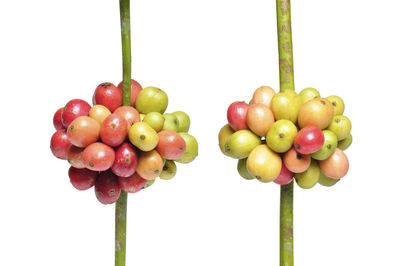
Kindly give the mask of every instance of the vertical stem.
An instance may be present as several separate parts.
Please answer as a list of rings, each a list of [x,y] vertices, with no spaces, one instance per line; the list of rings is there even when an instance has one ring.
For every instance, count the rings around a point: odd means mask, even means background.
[[[293,64],[292,41],[291,25],[290,4],[290,0],[276,0],[277,16],[277,25],[278,37],[279,57],[280,89],[281,91],[288,90],[294,90],[294,83]]]
[[[121,35],[122,47],[123,71],[123,106],[130,106],[131,88],[131,47],[130,24],[130,0],[119,0],[120,8]],[[126,231],[127,209],[127,193],[122,190],[120,196],[116,204],[115,219],[115,266],[125,266],[126,258]]]
[[[281,186],[280,212],[280,266],[293,266],[294,262],[293,253],[293,180],[290,184]]]
[[[116,204],[115,223],[115,266],[125,266],[126,256],[126,227],[127,205],[127,193],[122,191],[121,192],[120,196]]]
[[[131,89],[130,91],[131,85],[131,43],[130,20],[130,0],[119,0],[120,4],[120,11],[121,33],[122,48],[123,70],[123,105],[130,106]]]
[[[280,91],[289,90],[294,90],[293,58],[292,45],[291,20],[290,5],[290,0],[276,0],[277,18],[278,45],[279,49],[279,62],[280,84]],[[294,266],[293,251],[293,181],[290,184],[281,186],[280,213],[280,266]]]

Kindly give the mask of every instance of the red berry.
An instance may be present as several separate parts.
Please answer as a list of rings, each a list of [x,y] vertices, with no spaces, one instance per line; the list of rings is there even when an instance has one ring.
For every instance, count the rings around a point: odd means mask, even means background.
[[[52,152],[54,156],[60,159],[66,160],[67,158],[67,151],[69,147],[71,144],[67,137],[65,130],[57,130],[52,136],[50,146]]]
[[[62,123],[65,128],[67,128],[73,120],[80,116],[86,116],[88,115],[91,108],[91,107],[86,101],[79,99],[74,99],[70,101],[69,101],[64,108],[62,114]]]
[[[286,166],[282,163],[282,166],[281,171],[279,175],[273,182],[280,185],[286,185],[290,183],[293,179],[294,175],[290,170],[288,170]]]
[[[100,84],[96,89],[93,98],[93,104],[96,105],[102,105],[106,107],[112,112],[116,109],[122,105],[122,91],[113,84],[108,82],[107,82]]]
[[[294,147],[297,152],[303,154],[310,154],[316,152],[321,149],[324,143],[324,136],[322,130],[315,126],[306,126],[299,131],[294,140]]]
[[[71,184],[77,189],[80,190],[86,190],[92,187],[95,183],[96,178],[98,174],[97,172],[89,170],[90,169],[81,169],[75,168],[71,166],[68,172]]]
[[[115,153],[113,149],[107,145],[102,143],[96,142],[98,143],[89,144],[91,145],[87,146],[83,152],[83,158],[85,165],[85,167],[91,170],[96,171],[103,171],[107,170],[111,167],[114,162],[115,157]]]
[[[71,144],[67,151],[67,159],[70,164],[75,168],[79,168],[80,169],[85,168],[83,157],[83,154],[84,148],[80,148],[72,145]]]
[[[134,108],[130,106],[120,106],[122,107],[118,107],[114,112],[114,114],[116,114],[120,115],[126,120],[128,124],[127,131],[129,132],[130,127],[135,123],[139,122],[141,121],[139,112]]]
[[[121,145],[124,141],[126,139],[128,130],[127,129],[128,125],[126,120],[120,115],[116,114],[112,114],[108,116],[107,116],[103,122],[101,126],[100,133],[100,137],[103,142],[108,145],[113,147]]]
[[[59,108],[55,113],[53,117],[53,124],[56,130],[58,130],[65,129],[65,128],[62,123],[62,113],[64,108]]]
[[[147,184],[147,180],[141,177],[136,173],[134,173],[134,174],[128,177],[118,177],[120,188],[124,191],[130,193],[135,193],[139,191]]]
[[[105,171],[107,172],[103,172],[96,178],[95,185],[95,194],[97,199],[103,204],[111,204],[117,201],[120,195],[120,187],[118,181],[118,177],[115,175],[110,171]]]
[[[186,149],[186,143],[182,136],[176,132],[171,130],[163,130],[158,133],[159,139],[156,149],[161,156],[162,157],[168,160],[174,160],[179,158],[185,153]]]
[[[131,100],[130,102],[131,106],[135,106],[137,96],[142,89],[142,86],[136,81],[132,79],[131,80]],[[121,81],[118,86],[118,87],[122,92],[123,90],[123,82]]]
[[[250,105],[244,102],[240,102],[239,101],[232,103],[229,107],[227,113],[227,118],[230,125],[233,130],[236,131],[246,129],[248,129],[247,120],[246,118],[248,109],[249,109]]]
[[[135,173],[138,162],[138,155],[134,147],[130,144],[125,142],[120,147],[116,148],[115,155],[115,159],[111,169],[112,169],[113,173],[121,177],[128,177]]]

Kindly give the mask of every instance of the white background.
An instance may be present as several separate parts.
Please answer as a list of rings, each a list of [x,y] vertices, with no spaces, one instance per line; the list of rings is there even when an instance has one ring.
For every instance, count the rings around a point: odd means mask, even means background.
[[[183,110],[190,114],[192,121],[191,133],[197,137],[200,145],[200,156],[191,165],[178,165],[178,175],[171,181],[158,180],[150,189],[129,196],[127,265],[147,266],[164,265],[253,265],[279,265],[279,186],[243,180],[236,172],[236,162],[222,155],[217,144],[217,132],[226,122],[226,110],[231,101],[251,99],[252,91],[263,84],[278,89],[279,78],[278,71],[275,2],[271,0],[234,1],[230,0],[134,0],[132,4],[133,77],[144,86],[158,86],[168,93],[170,101],[168,111]],[[37,1],[0,1],[1,148],[0,237],[0,265],[114,265],[114,206],[102,206],[95,198],[93,191],[77,192],[69,183],[66,162],[52,158],[48,142],[53,132],[52,118],[54,111],[74,97],[89,101],[96,86],[103,81],[119,82],[122,77],[118,1],[101,0]],[[317,87],[323,96],[338,94],[347,102],[345,114],[352,119],[354,142],[347,154],[350,159],[350,171],[343,181],[330,188],[317,186],[310,190],[295,188],[294,218],[295,265],[398,265],[400,209],[399,108],[399,1],[293,1],[292,10],[295,85],[298,91],[307,86]]]

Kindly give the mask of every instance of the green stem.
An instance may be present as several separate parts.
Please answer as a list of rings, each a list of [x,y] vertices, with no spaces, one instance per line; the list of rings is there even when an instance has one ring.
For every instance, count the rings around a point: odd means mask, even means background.
[[[128,106],[130,105],[131,89],[130,91],[131,83],[131,43],[130,20],[130,0],[120,0],[120,11],[121,33],[122,48],[123,70],[123,105]]]
[[[281,186],[280,212],[280,266],[293,266],[294,262],[293,253],[293,180],[290,184]]]
[[[294,90],[293,56],[292,47],[290,0],[276,0],[277,18],[278,45],[279,49],[279,62],[280,84],[280,91],[289,90]],[[281,186],[280,213],[280,266],[294,266],[293,247],[293,180],[290,184]]]
[[[122,191],[121,192],[120,196],[116,204],[115,223],[115,266],[125,266],[126,256],[126,229],[127,207],[127,193]]]
[[[123,106],[130,106],[131,90],[131,47],[130,24],[130,0],[120,0],[120,11],[121,33],[122,50],[123,68]],[[126,231],[127,209],[127,193],[122,190],[120,196],[116,204],[115,219],[115,266],[125,266],[126,258]]]
[[[294,90],[294,84],[293,63],[292,40],[291,25],[290,4],[290,0],[276,0],[277,16],[277,25],[278,37],[279,57],[280,89],[281,91],[288,90]]]

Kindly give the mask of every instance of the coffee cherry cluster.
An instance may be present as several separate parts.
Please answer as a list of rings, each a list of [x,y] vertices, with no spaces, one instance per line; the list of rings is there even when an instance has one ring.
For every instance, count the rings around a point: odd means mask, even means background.
[[[313,88],[306,88],[298,94],[291,90],[276,93],[271,87],[265,86],[256,89],[249,104],[242,102],[235,102],[230,105],[227,112],[228,123],[219,131],[219,145],[222,152],[227,156],[238,159],[237,170],[244,179],[256,179],[262,182],[268,182],[272,181],[280,185],[288,185],[294,178],[300,187],[306,189],[311,188],[318,183],[325,186],[332,186],[345,176],[349,167],[349,161],[344,152],[352,143],[351,126],[350,119],[343,115],[345,107],[343,100],[337,96],[330,96],[322,99],[319,92]]]
[[[185,112],[179,111],[172,113],[165,113],[168,103],[168,95],[160,89],[155,87],[147,87],[143,89],[137,81],[131,79],[131,99],[130,106],[122,106],[123,90],[122,82],[117,86],[107,82],[99,85],[96,89],[93,96],[93,106],[89,105],[86,101],[79,99],[70,100],[63,108],[58,109],[53,118],[53,123],[56,130],[51,139],[50,149],[56,158],[67,160],[70,164],[69,175],[70,181],[77,190],[86,190],[94,186],[97,199],[104,204],[112,204],[118,200],[121,190],[130,193],[134,193],[153,184],[157,176],[167,181],[175,176],[177,169],[175,162],[186,164],[192,162],[198,154],[198,144],[195,138],[187,133],[190,125],[190,118]]]

